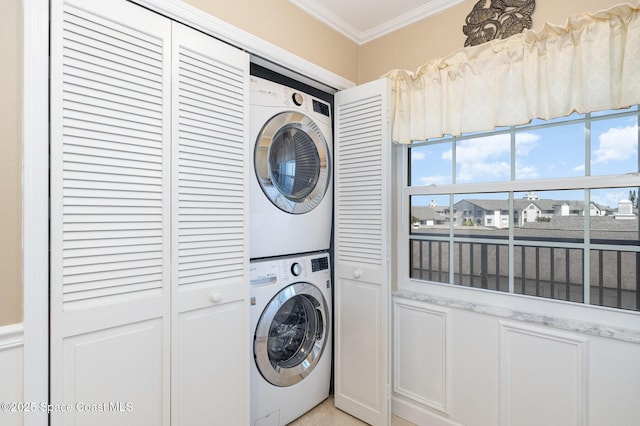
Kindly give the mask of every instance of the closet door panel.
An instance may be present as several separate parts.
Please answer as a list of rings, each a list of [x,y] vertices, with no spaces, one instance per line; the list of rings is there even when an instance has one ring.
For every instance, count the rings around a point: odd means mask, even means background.
[[[378,80],[336,94],[335,165],[336,178],[335,209],[335,330],[335,406],[373,425],[388,425],[390,420],[390,237],[391,230],[390,211],[391,203],[390,154],[391,150],[388,111],[390,89],[388,80]]]
[[[170,246],[170,68],[171,30],[170,21],[123,0],[106,2],[94,0],[59,1],[52,2],[51,65],[51,337],[50,345],[51,403],[73,406],[74,410],[51,412],[51,424],[169,424]],[[79,409],[76,403],[105,408],[101,414]],[[124,403],[122,411],[110,403]]]
[[[239,425],[248,424],[247,415],[247,389],[244,377],[247,359],[245,355],[247,336],[237,326],[244,324],[245,300],[239,300],[201,309],[194,309],[183,312],[179,315],[178,335],[174,342],[178,361],[175,365],[173,403],[175,410],[173,424],[183,425],[208,424],[216,425],[220,424]]]
[[[173,23],[173,144],[172,301],[173,340],[172,353],[172,418],[174,424],[197,424],[206,419],[207,424],[248,424],[249,401],[248,266],[248,140],[248,93],[249,59],[247,54],[187,27]]]

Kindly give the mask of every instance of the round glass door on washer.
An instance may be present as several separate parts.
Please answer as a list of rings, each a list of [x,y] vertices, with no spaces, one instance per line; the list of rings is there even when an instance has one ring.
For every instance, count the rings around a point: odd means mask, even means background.
[[[329,186],[330,174],[330,162],[328,145],[322,133],[314,121],[302,112],[286,111],[277,114],[267,121],[259,133],[254,154],[256,176],[262,190],[268,199],[282,211],[292,214],[304,214],[314,209],[322,200]]]
[[[324,296],[315,285],[304,282],[289,285],[276,294],[266,306],[257,324],[254,339],[254,356],[258,370],[265,380],[274,385],[283,387],[295,385],[309,375],[316,366],[325,348],[328,334],[328,308]]]

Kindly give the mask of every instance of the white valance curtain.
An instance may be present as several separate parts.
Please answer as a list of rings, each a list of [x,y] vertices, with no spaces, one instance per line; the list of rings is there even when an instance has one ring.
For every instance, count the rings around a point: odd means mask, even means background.
[[[496,40],[482,45],[460,49],[446,57],[428,62],[413,73],[401,70],[393,71],[383,76],[393,80],[393,142],[404,143],[446,135],[457,135],[467,132],[490,130],[500,126],[524,124],[535,118],[548,119],[568,115],[575,111],[585,112],[626,107],[640,102],[640,2],[636,5],[619,5],[607,10],[568,19],[564,27],[546,24],[540,32],[527,31],[503,40]]]

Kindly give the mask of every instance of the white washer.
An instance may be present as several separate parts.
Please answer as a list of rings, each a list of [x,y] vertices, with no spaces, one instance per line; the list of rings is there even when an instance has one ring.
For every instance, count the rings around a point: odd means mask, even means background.
[[[330,105],[326,102],[297,90],[266,80],[252,76],[250,80],[250,138],[252,142],[253,174],[250,185],[250,255],[252,259],[325,250],[330,248],[332,214],[332,130]]]
[[[281,426],[291,422],[324,400],[329,396],[332,352],[331,315],[331,284],[329,255],[326,251],[299,256],[292,256],[252,261],[250,266],[251,294],[250,321],[253,338],[253,360],[251,367],[251,426]]]

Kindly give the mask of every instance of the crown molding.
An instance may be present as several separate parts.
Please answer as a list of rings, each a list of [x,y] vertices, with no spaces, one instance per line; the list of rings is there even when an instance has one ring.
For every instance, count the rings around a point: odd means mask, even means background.
[[[314,0],[289,0],[289,1],[317,19],[339,32],[359,45],[361,45],[388,34],[399,29],[438,13],[453,6],[463,2],[465,0],[435,0],[426,4],[382,23],[365,31],[360,31],[337,16]]]
[[[131,1],[158,13],[196,29],[243,50],[251,55],[252,62],[260,60],[262,65],[275,71],[281,72],[286,69],[291,76],[321,90],[331,93],[353,87],[355,83],[271,43],[204,12],[179,0],[131,0]]]
[[[397,17],[389,20],[363,33],[363,44],[419,21],[442,12],[444,10],[463,2],[465,0],[435,0],[431,2]]]
[[[346,22],[314,0],[288,0],[293,4],[301,9],[306,13],[337,31],[358,44],[362,44],[362,32]]]

